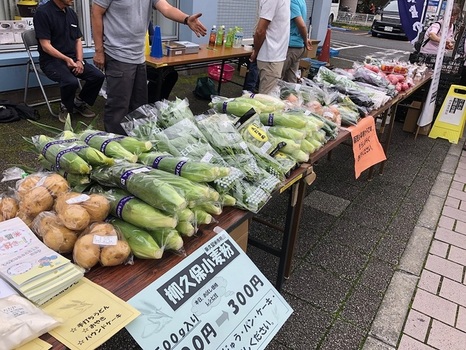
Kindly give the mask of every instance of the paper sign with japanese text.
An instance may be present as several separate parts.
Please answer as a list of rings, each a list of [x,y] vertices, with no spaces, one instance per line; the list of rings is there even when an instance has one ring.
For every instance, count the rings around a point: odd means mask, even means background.
[[[52,348],[52,345],[44,341],[39,338],[37,338],[15,349],[18,350],[47,350]]]
[[[380,162],[386,160],[386,156],[377,136],[374,118],[370,117],[367,117],[360,120],[356,126],[348,128],[351,133],[355,163],[355,177],[358,178],[363,171]]]
[[[246,349],[255,350],[264,349],[291,314],[293,310],[278,292],[227,233],[223,229],[221,232],[135,296],[128,301],[143,314],[126,327],[133,337],[143,349],[162,350],[166,349],[229,350]]]
[[[117,297],[107,290],[90,281],[86,278],[82,278],[77,284],[71,287],[60,295],[42,306],[42,309],[49,314],[64,320],[63,324],[48,333],[71,349],[86,350],[95,349],[106,341],[129,323],[135,319],[140,313],[130,305]]]

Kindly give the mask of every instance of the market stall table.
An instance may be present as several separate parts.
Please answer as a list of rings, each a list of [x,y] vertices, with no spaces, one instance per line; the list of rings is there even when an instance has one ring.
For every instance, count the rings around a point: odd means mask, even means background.
[[[156,58],[146,55],[146,64],[158,69],[164,69],[172,66],[176,70],[185,70],[206,67],[210,64],[217,62],[220,64],[220,71],[219,76],[224,78],[224,73],[225,63],[232,62],[239,62],[239,60],[247,58],[251,55],[251,51],[247,51],[243,47],[237,48],[228,48],[224,46],[220,46],[210,47],[206,44],[200,45],[198,53],[184,54],[172,56],[164,56],[161,58]],[[223,79],[219,79],[218,84],[217,93],[220,94],[222,82]],[[162,80],[159,78],[157,90],[160,91],[162,87]]]

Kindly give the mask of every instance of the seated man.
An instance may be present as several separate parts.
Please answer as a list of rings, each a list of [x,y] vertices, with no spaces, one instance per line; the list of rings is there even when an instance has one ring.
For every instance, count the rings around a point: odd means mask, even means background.
[[[65,122],[67,114],[76,112],[85,117],[93,118],[96,114],[87,107],[94,104],[104,80],[104,74],[94,66],[86,63],[83,59],[83,51],[81,39],[82,35],[78,25],[78,18],[71,6],[74,0],[52,0],[38,7],[33,19],[36,34],[39,44],[39,62],[42,70],[48,78],[59,83],[61,98],[61,106],[59,114],[59,120]],[[74,96],[79,86],[77,78],[86,81],[78,96]]]

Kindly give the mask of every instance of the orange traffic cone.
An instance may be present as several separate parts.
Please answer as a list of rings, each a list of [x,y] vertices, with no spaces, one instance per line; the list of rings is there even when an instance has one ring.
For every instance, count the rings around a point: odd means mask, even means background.
[[[329,28],[328,27],[325,39],[319,55],[318,56],[318,60],[320,61],[329,63],[330,59],[330,45],[331,33],[331,29]]]

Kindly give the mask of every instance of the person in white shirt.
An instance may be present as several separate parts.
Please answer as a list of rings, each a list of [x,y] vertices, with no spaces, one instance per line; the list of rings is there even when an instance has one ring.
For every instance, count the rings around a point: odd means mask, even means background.
[[[259,18],[254,35],[254,48],[250,58],[251,62],[257,61],[257,65],[259,72],[259,93],[267,94],[273,91],[277,87],[277,83],[281,76],[283,67],[287,54],[290,31],[290,0],[259,0]]]

